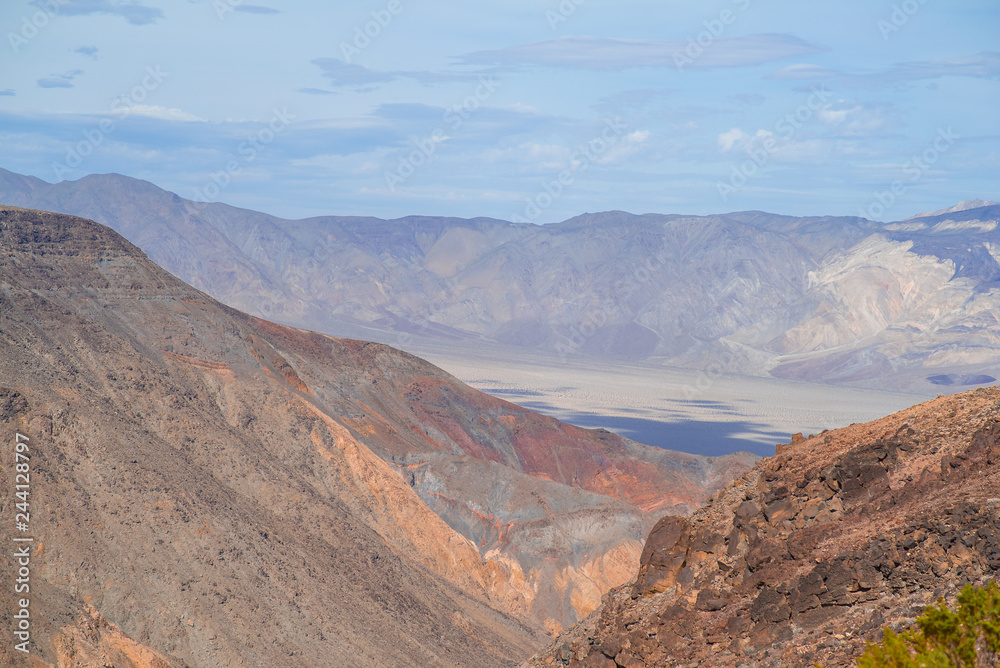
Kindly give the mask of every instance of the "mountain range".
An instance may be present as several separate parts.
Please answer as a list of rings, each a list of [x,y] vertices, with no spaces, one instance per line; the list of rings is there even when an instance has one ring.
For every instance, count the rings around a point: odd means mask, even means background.
[[[0,458],[11,491],[16,471],[30,476],[30,496],[0,495],[0,513],[31,512],[22,529],[7,521],[0,530],[5,545],[30,536],[31,653],[45,666],[215,666],[511,666],[596,608],[607,591],[633,577],[648,530],[663,513],[689,513],[759,459],[746,453],[708,458],[644,446],[606,431],[581,429],[478,392],[428,363],[383,344],[334,337],[273,323],[224,305],[156,266],[141,250],[108,228],[87,219],[0,205],[0,421],[6,446]],[[0,597],[0,625],[14,629],[18,612],[14,596]],[[8,642],[0,644],[0,664],[32,665]]]
[[[53,184],[0,169],[0,202],[85,216],[114,228],[174,275],[231,306],[264,318],[334,334],[358,335],[406,348],[424,339],[479,350],[499,345],[560,358],[597,358],[924,393],[992,382],[1000,365],[1000,263],[1000,205],[980,200],[894,222],[882,223],[856,217],[792,217],[752,211],[706,216],[600,212],[541,227],[486,218],[467,219],[415,216],[394,220],[330,215],[294,221],[221,204],[192,202],[144,181],[109,173]]]

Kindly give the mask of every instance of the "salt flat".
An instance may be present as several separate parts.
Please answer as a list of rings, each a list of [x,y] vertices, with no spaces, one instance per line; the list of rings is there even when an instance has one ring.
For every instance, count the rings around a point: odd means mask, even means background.
[[[775,444],[788,442],[792,433],[808,434],[872,420],[901,410],[935,396],[848,388],[805,382],[736,375],[713,374],[685,369],[609,363],[530,356],[492,349],[477,355],[462,348],[449,349],[426,345],[417,353],[475,388],[581,427],[602,427],[643,443],[697,454],[716,455],[742,450],[772,456]]]

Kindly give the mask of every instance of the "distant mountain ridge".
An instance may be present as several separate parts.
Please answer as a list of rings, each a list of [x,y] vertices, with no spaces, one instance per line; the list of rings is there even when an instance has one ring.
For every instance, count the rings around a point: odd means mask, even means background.
[[[964,200],[951,207],[932,212],[923,213],[912,216],[909,218],[920,218],[929,217],[952,213],[990,206],[997,204],[997,202],[978,199],[973,199],[969,200]]]
[[[1000,375],[1000,230],[1000,205],[973,207],[974,201],[940,212],[886,224],[854,217],[791,217],[751,211],[709,216],[635,215],[619,211],[585,215],[544,227],[485,218],[463,219],[415,216],[389,221],[366,217],[327,216],[291,221],[226,205],[193,203],[148,183],[118,175],[94,175],[56,185],[0,170],[0,202],[88,216],[119,231],[171,272],[230,305],[264,317],[332,333],[374,338],[403,347],[419,336],[466,346],[511,346],[559,357],[583,356],[823,382],[934,392],[932,377],[994,378]]]

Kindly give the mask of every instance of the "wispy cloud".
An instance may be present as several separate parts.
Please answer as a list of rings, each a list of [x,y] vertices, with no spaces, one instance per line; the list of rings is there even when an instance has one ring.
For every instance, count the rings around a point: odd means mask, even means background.
[[[12,96],[16,95],[16,93],[14,89],[2,89],[4,90],[0,90],[0,96]]]
[[[277,14],[281,13],[280,10],[269,7],[258,5],[251,5],[241,4],[234,7],[235,11],[240,12],[259,14]]]
[[[825,125],[837,131],[840,136],[850,137],[873,136],[886,136],[892,128],[899,128],[903,124],[899,112],[887,104],[866,103],[856,100],[838,100],[817,111],[817,119]]]
[[[678,91],[674,89],[658,89],[646,88],[622,91],[603,98],[594,105],[595,109],[604,114],[611,115],[624,115],[633,116],[653,110],[657,112],[661,110],[664,103],[672,97],[676,96]]]
[[[132,25],[141,25],[150,24],[164,17],[163,12],[158,8],[146,6],[134,0],[129,1],[119,0],[61,0],[58,4],[58,11],[60,15],[69,16],[82,16],[100,14],[119,16],[123,18]],[[32,0],[31,4],[44,10],[48,9],[52,4],[51,0]]]
[[[815,163],[827,159],[836,146],[836,142],[818,138],[800,138],[779,135],[772,131],[759,128],[754,134],[750,134],[737,127],[719,134],[716,141],[720,154],[734,153],[768,155],[768,162],[801,163]]]
[[[832,69],[812,64],[793,64],[784,67],[766,77],[772,79],[797,80],[811,80],[824,79],[841,75],[842,73]]]
[[[338,94],[334,91],[327,90],[310,87],[304,87],[296,90],[299,92],[311,95],[335,95]]]
[[[154,105],[133,105],[127,108],[130,113],[138,115],[162,120],[192,122],[196,122],[205,120],[194,115],[177,108],[170,108]]]
[[[323,76],[327,78],[331,86],[338,87],[357,87],[393,81],[399,78],[397,74],[376,71],[359,64],[348,63],[335,58],[320,58],[310,61],[320,68]]]
[[[860,73],[835,70],[811,64],[795,64],[779,69],[767,78],[783,80],[835,80],[848,88],[880,88],[896,86],[907,82],[936,79],[946,77],[967,77],[985,79],[1000,79],[1000,52],[987,51],[972,55],[943,59],[936,59],[898,63],[881,70]]]
[[[74,87],[73,80],[84,72],[81,70],[73,70],[62,74],[54,74],[37,80],[37,86],[41,88],[70,88]]]
[[[174,155],[185,155],[196,162],[205,161],[211,166],[235,152],[251,133],[255,134],[268,124],[266,119],[231,121],[223,123],[203,121],[183,110],[149,105],[129,106],[127,120],[122,120],[121,111],[99,114],[53,113],[36,112],[19,114],[0,110],[0,135],[17,135],[51,139],[54,143],[53,159],[62,158],[65,142],[78,140],[81,132],[93,128],[104,118],[118,122],[112,138],[114,146],[137,152],[161,151]],[[344,122],[296,122],[268,147],[267,156],[282,160],[325,154],[346,155],[404,145],[416,125],[406,126],[407,134],[375,117],[362,118]]]
[[[405,79],[409,79],[425,85],[449,82],[474,81],[479,73],[442,73],[423,71],[379,71],[357,64],[349,63],[336,58],[324,57],[310,61],[321,69],[322,75],[328,79],[331,86],[358,89],[362,89],[362,92],[369,90],[375,85]],[[311,93],[318,89],[306,89]]]
[[[81,46],[74,49],[74,52],[87,56],[95,60],[97,59],[98,48],[95,46]]]
[[[892,78],[913,80],[938,78],[948,76],[961,76],[992,79],[1000,78],[1000,52],[982,52],[973,55],[948,59],[939,59],[901,63],[886,71],[886,75]]]
[[[614,71],[638,67],[675,67],[675,54],[682,53],[690,44],[681,41],[633,40],[580,36],[570,36],[496,50],[475,52],[464,57],[466,63],[508,66],[542,66]],[[787,34],[755,34],[743,36],[719,38],[687,67],[696,68],[733,67],[754,65],[821,52],[828,49]]]

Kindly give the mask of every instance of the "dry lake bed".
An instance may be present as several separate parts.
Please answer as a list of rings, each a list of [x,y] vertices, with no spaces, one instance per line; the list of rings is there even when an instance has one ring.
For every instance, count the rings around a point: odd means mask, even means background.
[[[602,427],[645,444],[698,454],[717,455],[742,450],[773,456],[775,444],[788,442],[792,433],[815,433],[883,417],[936,396],[839,387],[813,383],[734,375],[712,375],[694,370],[574,360],[570,362],[491,351],[488,355],[473,355],[461,350],[445,350],[435,347],[422,349],[419,354],[477,389],[581,427]]]

